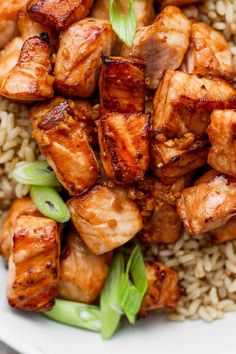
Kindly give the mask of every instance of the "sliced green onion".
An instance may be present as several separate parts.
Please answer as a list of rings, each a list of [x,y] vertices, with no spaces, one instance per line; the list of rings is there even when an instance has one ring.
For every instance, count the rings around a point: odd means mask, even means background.
[[[139,245],[136,245],[131,254],[129,261],[127,265],[127,273],[129,272],[133,281],[134,285],[139,291],[141,293],[142,299],[146,292],[148,285],[148,283],[146,273],[145,266],[141,250]]]
[[[135,324],[135,318],[141,306],[142,300],[145,293],[148,285],[144,263],[140,247],[138,244],[133,250],[127,263],[125,272],[122,276],[122,282],[121,280],[118,296],[119,302],[122,309],[126,315],[131,324]],[[131,282],[130,278],[132,279],[133,283]]]
[[[101,320],[102,326],[101,331],[103,339],[109,339],[113,334],[117,328],[119,324],[122,312],[119,304],[118,297],[118,290],[120,286],[121,276],[124,271],[124,258],[121,253],[117,253],[112,263],[109,274],[102,292],[100,300],[101,302]]]
[[[120,40],[124,42],[127,46],[132,47],[136,31],[136,15],[134,5],[134,0],[126,0],[129,1],[129,6],[128,13],[126,16],[121,13],[117,8],[115,5],[115,0],[109,0],[109,14],[110,22],[114,31],[115,31]]]
[[[19,183],[29,185],[48,186],[52,186],[56,187],[60,185],[57,179],[55,174],[51,168],[46,161],[37,161],[35,162],[23,162],[17,165],[12,174],[13,178]]]
[[[43,215],[58,222],[62,223],[67,222],[70,218],[70,213],[68,208],[59,194],[54,188],[50,187],[36,186],[32,186],[30,192],[31,197],[37,208]]]
[[[93,331],[100,332],[101,330],[101,313],[100,309],[96,306],[83,304],[81,303],[64,300],[57,299],[55,305],[52,310],[44,313],[48,317],[53,320],[69,325]]]
[[[126,315],[130,323],[134,324],[135,322],[135,317],[140,307],[142,299],[141,295],[138,289],[137,290],[130,281],[127,275],[128,274],[123,274],[118,295],[119,302],[122,309]]]

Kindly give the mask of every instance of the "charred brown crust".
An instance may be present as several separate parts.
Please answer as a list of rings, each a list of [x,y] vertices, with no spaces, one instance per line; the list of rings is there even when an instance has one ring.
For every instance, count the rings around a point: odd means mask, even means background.
[[[113,178],[116,182],[123,183],[129,183],[143,179],[145,173],[148,167],[149,161],[149,149],[148,144],[150,135],[148,117],[145,115],[140,113],[130,114],[118,114],[117,118],[115,113],[111,114],[106,114],[101,117],[99,124],[99,140],[101,151],[101,156],[105,171],[108,177]],[[131,152],[129,143],[125,141],[118,130],[110,124],[110,119],[114,118],[117,119],[118,125],[120,119],[125,124],[124,133],[129,136],[135,149],[136,153],[134,154]],[[136,131],[132,131],[132,127],[128,125],[130,120],[132,124],[136,119],[137,123]],[[141,120],[141,125],[137,122]],[[131,135],[135,133],[136,137]]]
[[[26,10],[26,8],[22,8],[18,13],[17,22],[19,30],[21,37],[24,41],[34,36],[38,36],[44,40],[50,47],[51,49],[51,53],[53,53],[57,50],[58,42],[57,34],[54,29],[42,23],[41,24],[32,20],[31,19],[28,14]]]
[[[12,241],[14,233],[15,222],[18,216],[22,214],[22,213],[26,214],[35,213],[36,211],[34,204],[30,198],[28,197],[22,197],[24,198],[15,199],[8,210],[8,211],[3,220],[1,228],[0,241],[0,253],[7,263],[12,252]],[[38,211],[39,215],[41,214]]]
[[[143,71],[145,70],[146,66],[145,62],[141,59],[139,59],[132,57],[127,58],[119,57],[111,57],[102,52],[101,56],[103,64],[115,64],[119,65],[122,63],[127,64],[131,64],[139,68]]]
[[[81,0],[79,1],[73,0],[66,2],[55,0],[31,0],[27,5],[27,10],[31,18],[37,22],[51,26],[56,28],[57,31],[61,31],[67,28],[71,24],[84,17],[88,15],[93,3],[93,0]]]
[[[28,59],[31,57],[31,50],[32,52],[35,51],[36,46],[40,47],[40,49],[47,51],[49,54],[50,56],[50,51],[49,44],[39,36],[34,36],[24,42],[23,47],[22,45],[21,55],[20,55],[18,63],[22,63],[29,60]]]
[[[96,192],[100,190],[102,187],[103,186],[98,184],[94,186],[88,191],[85,191],[79,195],[77,195],[69,199],[66,204],[69,206],[73,206],[74,203],[83,202],[90,199],[91,197],[91,195],[96,194]]]
[[[127,59],[120,57],[109,57],[102,53],[102,65],[99,79],[100,101],[100,109],[102,113],[107,112],[132,113],[143,113],[145,109],[145,65],[143,61],[138,59],[132,58]]]
[[[207,79],[206,77],[201,78],[197,75],[192,75],[177,71],[166,70],[155,95],[153,103],[154,109],[153,123],[154,131],[165,135],[167,139],[179,138],[183,137],[186,133],[191,133],[195,135],[196,139],[203,139],[207,136],[206,129],[210,122],[210,114],[213,110],[221,108],[225,109],[228,108],[234,109],[236,104],[236,90],[227,82],[218,78]]]
[[[201,126],[200,132],[194,132],[196,137],[203,139],[207,136],[206,130],[210,122],[210,115],[213,110],[218,109],[236,109],[236,97],[233,97],[227,100],[223,101],[215,100],[217,101],[209,100],[206,98],[195,100],[185,96],[181,95],[178,102],[172,103],[172,112],[170,113],[168,121],[162,125],[160,130],[158,126],[153,129],[153,133],[162,133],[166,135],[166,137],[171,138],[181,137],[183,134],[182,132],[177,130],[176,127],[172,127],[169,121],[174,121],[175,117],[179,115],[180,116],[185,117],[185,121],[186,131],[192,131],[191,126],[191,122],[197,117],[194,117],[194,113],[196,113],[203,116],[207,114],[207,119],[205,119],[205,122],[199,122],[199,127]],[[189,116],[189,113],[193,115],[193,120],[191,116]]]
[[[65,100],[64,98],[55,96],[52,100],[34,106],[30,112],[30,118],[32,122],[33,135],[40,147],[42,152],[49,164],[54,170],[59,180],[69,192],[72,195],[77,195],[87,190],[94,185],[99,177],[99,167],[93,151],[89,143],[89,139],[80,119],[85,117],[79,110],[79,105],[76,106],[71,100]],[[88,109],[92,109],[90,106]]]
[[[23,44],[17,64],[9,72],[1,83],[0,92],[3,96],[13,99],[26,102],[30,101],[47,99],[53,97],[53,86],[54,78],[51,74],[50,48],[47,42],[38,36],[34,36],[27,39]],[[25,80],[24,85],[21,85],[21,80]]]
[[[63,99],[62,98],[63,101],[54,107],[53,108],[52,110],[45,114],[45,115],[42,120],[38,123],[38,128],[45,130],[49,130],[53,128],[61,121],[63,121],[65,114],[68,114],[73,115],[73,113],[67,101]]]
[[[151,149],[152,155],[151,164],[152,168],[155,173],[161,180],[163,184],[170,184],[174,182],[177,178],[182,176],[206,164],[210,144],[208,140],[200,140],[194,141],[192,145],[185,150],[179,150],[177,155],[171,157],[169,160],[165,158],[165,153],[162,151],[163,147],[168,150],[172,148],[166,147],[162,144],[157,143],[154,138],[151,144]]]
[[[184,105],[187,110],[191,112],[195,110],[204,110],[209,113],[216,109],[223,109],[221,110],[228,109],[235,109],[236,107],[236,97],[229,98],[228,100],[222,101],[217,100],[215,101],[207,99],[207,97],[202,99],[194,100],[190,98],[183,95],[181,95],[180,98],[180,102]],[[218,81],[220,82],[219,78]]]
[[[101,52],[103,51],[109,54],[115,39],[115,35],[110,24],[107,21],[87,18],[74,23],[66,30],[60,33],[59,49],[57,53],[54,70],[55,74],[55,86],[58,92],[66,96],[82,97],[85,98],[93,96],[97,86],[97,80],[99,75],[101,62]]]
[[[13,307],[27,311],[34,311],[38,312],[50,310],[54,304],[54,300],[58,290],[60,241],[59,240],[59,229],[56,222],[39,216],[31,216],[22,214],[17,218],[14,235],[12,259],[9,266],[11,272],[15,272],[13,282],[9,287],[8,294],[8,302]],[[23,248],[26,254],[20,255]]]

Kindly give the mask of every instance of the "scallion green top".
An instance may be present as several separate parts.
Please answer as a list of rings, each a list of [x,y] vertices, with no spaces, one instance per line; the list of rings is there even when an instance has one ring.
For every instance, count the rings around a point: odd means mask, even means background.
[[[115,31],[120,40],[124,42],[127,46],[132,47],[136,31],[136,15],[134,5],[134,0],[126,0],[129,1],[129,7],[127,15],[122,14],[118,9],[115,4],[115,0],[109,0],[109,16],[110,22],[114,31]]]

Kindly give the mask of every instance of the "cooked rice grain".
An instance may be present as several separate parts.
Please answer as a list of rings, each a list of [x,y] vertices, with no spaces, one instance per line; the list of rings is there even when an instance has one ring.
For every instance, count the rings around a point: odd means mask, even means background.
[[[171,320],[181,321],[185,319],[190,319],[194,320],[200,318],[205,321],[210,322],[223,317],[224,312],[235,311],[236,307],[236,241],[226,243],[218,246],[212,245],[208,235],[200,235],[196,237],[191,237],[185,231],[182,236],[175,245],[152,245],[150,251],[147,250],[147,254],[170,266],[179,273],[180,285],[184,290],[175,312],[171,314],[167,317]]]
[[[0,209],[2,210],[9,206],[12,200],[16,197],[21,197],[29,193],[29,187],[14,182],[11,177],[11,174],[17,163],[23,161],[33,161],[38,157],[39,153],[35,143],[31,137],[31,133],[30,124],[28,116],[28,110],[24,105],[19,105],[1,97],[0,98]]]

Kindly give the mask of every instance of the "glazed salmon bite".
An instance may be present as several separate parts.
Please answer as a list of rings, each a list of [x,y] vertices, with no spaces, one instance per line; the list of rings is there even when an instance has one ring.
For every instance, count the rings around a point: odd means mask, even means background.
[[[134,325],[140,317],[151,317],[151,327],[139,320],[139,329],[148,336],[142,344],[155,348],[149,338],[149,328],[171,334],[170,324],[159,321],[159,311],[168,319],[178,321],[201,319],[207,322],[222,318],[224,313],[236,310],[236,85],[236,41],[235,30],[236,8],[232,0],[0,0],[0,254],[8,275],[7,300],[12,309],[20,310],[17,315],[6,306],[1,316],[9,327],[15,323],[7,320],[26,312],[21,328],[35,320],[33,312],[43,313],[44,317],[36,320],[57,334],[58,346],[68,342],[69,328],[60,336],[58,326],[49,320],[94,332],[100,332],[103,340],[109,340],[119,328],[126,335],[125,321]],[[69,351],[84,349],[82,334],[78,332],[78,341],[70,340]],[[86,345],[89,353],[94,343],[91,332]],[[137,327],[129,326],[134,333]],[[22,341],[21,348],[26,351]]]

